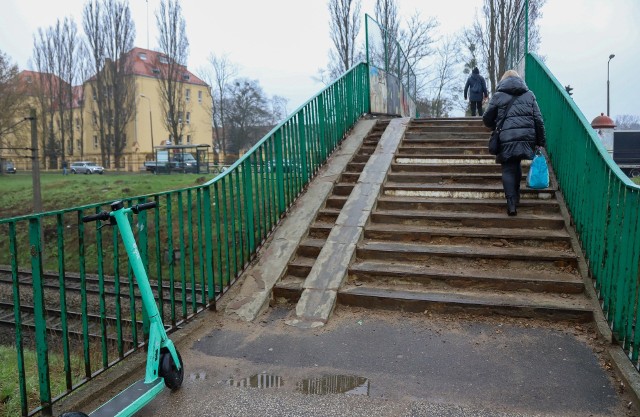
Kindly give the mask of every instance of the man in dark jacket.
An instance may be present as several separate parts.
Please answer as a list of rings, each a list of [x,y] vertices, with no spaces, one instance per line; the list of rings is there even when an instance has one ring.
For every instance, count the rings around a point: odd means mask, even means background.
[[[526,159],[533,159],[536,147],[544,147],[546,142],[543,119],[534,94],[528,88],[524,81],[516,71],[508,70],[502,77],[483,117],[484,125],[494,130],[500,120],[504,120],[499,136],[499,151],[496,157],[496,161],[502,164],[502,180],[506,198],[508,215],[513,216],[517,214],[516,208],[520,199],[520,185],[522,177],[521,160]],[[514,99],[507,115],[505,113],[512,99]]]
[[[469,97],[472,116],[476,116],[476,109],[479,116],[483,116],[482,101],[488,97],[488,91],[484,77],[480,76],[478,67],[473,67],[472,74],[468,79],[464,88],[464,97],[465,101]]]

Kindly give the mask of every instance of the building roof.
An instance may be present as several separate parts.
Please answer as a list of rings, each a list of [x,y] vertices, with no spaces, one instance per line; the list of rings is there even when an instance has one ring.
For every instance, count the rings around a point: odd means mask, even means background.
[[[126,54],[132,59],[133,69],[133,74],[138,75],[157,78],[160,73],[161,66],[166,65],[168,58],[159,52],[141,48],[135,47]],[[188,70],[185,65],[180,67],[182,77],[181,80],[183,83],[206,86],[208,85],[201,79]]]
[[[603,113],[600,113],[602,114],[593,119],[592,123],[591,121],[591,126],[595,129],[606,128],[610,128],[612,129],[616,127],[614,121]]]

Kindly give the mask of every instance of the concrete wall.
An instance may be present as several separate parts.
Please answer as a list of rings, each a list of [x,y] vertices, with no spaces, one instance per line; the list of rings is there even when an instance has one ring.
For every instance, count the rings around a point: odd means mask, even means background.
[[[416,107],[415,103],[397,77],[371,65],[369,69],[371,113],[377,113],[395,115],[406,117],[414,117],[416,112]]]

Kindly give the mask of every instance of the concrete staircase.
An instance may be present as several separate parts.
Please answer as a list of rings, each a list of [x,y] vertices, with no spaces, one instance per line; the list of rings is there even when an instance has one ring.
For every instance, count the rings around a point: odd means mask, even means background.
[[[523,178],[521,202],[516,217],[508,217],[501,182],[500,167],[486,149],[489,134],[479,119],[412,119],[389,169],[386,179],[348,270],[348,279],[338,292],[338,303],[355,306],[422,312],[427,310],[479,314],[496,314],[522,317],[588,321],[593,319],[592,307],[584,294],[583,281],[577,270],[577,255],[573,250],[556,195],[557,189],[555,181],[546,190],[529,190]],[[327,237],[385,125],[379,121],[344,173],[298,249],[297,256],[290,262],[286,275],[274,288],[274,296],[296,301],[300,296],[303,283]]]

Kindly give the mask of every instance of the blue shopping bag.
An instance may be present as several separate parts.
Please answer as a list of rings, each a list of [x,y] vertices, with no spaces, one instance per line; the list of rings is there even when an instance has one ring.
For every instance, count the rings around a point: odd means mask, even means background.
[[[527,178],[527,187],[534,189],[543,189],[549,187],[549,173],[546,159],[539,150],[537,150],[532,163],[529,170]]]

